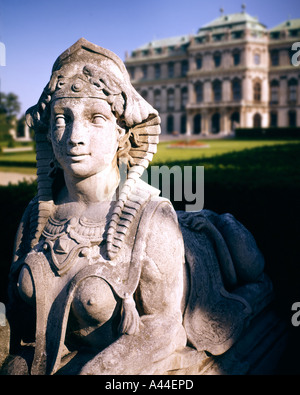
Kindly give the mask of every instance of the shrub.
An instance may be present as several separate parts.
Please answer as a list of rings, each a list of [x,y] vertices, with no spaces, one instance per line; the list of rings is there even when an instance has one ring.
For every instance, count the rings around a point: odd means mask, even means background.
[[[30,183],[24,181],[16,185],[0,186],[0,203],[1,207],[0,218],[0,233],[1,253],[0,272],[1,270],[0,279],[0,301],[6,301],[7,278],[12,257],[14,241],[19,224],[25,209],[30,201],[34,196],[36,194],[37,188],[36,182]]]
[[[274,138],[300,138],[300,127],[270,127],[268,128],[237,128],[235,131],[235,137],[238,138],[254,139],[261,138],[265,139]]]

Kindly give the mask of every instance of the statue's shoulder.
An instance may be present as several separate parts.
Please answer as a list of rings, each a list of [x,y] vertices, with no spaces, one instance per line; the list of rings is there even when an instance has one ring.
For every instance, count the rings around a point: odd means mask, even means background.
[[[145,195],[145,193],[148,194],[148,198],[145,200],[141,218],[142,222],[143,221],[151,222],[151,225],[159,224],[162,229],[165,225],[169,226],[171,223],[178,227],[178,220],[177,215],[172,204],[169,199],[161,196],[159,190],[144,182],[140,180],[139,181],[136,186],[136,193]]]
[[[136,238],[137,242],[143,241],[145,248],[145,254],[150,260],[154,260],[160,268],[161,272],[165,272],[179,263],[181,264],[183,260],[184,249],[182,235],[179,225],[177,214],[171,202],[167,199],[158,195],[159,191],[156,190],[145,203],[139,222]],[[148,185],[144,187],[148,190]]]

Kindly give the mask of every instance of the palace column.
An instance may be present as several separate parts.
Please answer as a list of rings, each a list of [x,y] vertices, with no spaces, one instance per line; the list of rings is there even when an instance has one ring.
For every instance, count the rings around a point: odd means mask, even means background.
[[[209,80],[205,80],[204,83],[204,102],[207,103],[211,102],[212,100],[212,90],[211,81]]]
[[[201,112],[201,127],[202,129],[201,134],[206,135],[210,134],[209,133],[209,115],[207,110],[205,110]]]
[[[193,114],[189,113],[187,115],[186,133],[185,135],[188,136],[190,136],[192,133],[193,117]]]

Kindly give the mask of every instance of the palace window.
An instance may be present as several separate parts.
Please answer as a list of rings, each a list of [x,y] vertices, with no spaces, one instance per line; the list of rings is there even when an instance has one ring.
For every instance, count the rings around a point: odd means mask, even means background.
[[[212,115],[211,122],[211,130],[213,134],[219,133],[220,131],[220,115],[219,113],[215,113]]]
[[[158,110],[160,110],[161,104],[161,94],[160,90],[155,90],[154,93],[154,108]]]
[[[202,56],[200,55],[199,54],[196,58],[196,67],[198,70],[202,68]]]
[[[161,76],[161,71],[160,64],[155,64],[154,69],[155,79],[159,79]]]
[[[270,84],[270,103],[273,104],[277,104],[279,99],[279,82],[276,80],[272,80]]]
[[[222,84],[220,80],[215,80],[213,83],[213,93],[214,101],[217,102],[221,101],[222,99]]]
[[[235,67],[236,66],[240,64],[240,51],[238,50],[234,50],[232,55],[233,59],[233,63]]]
[[[279,39],[280,37],[280,33],[278,32],[274,32],[270,33],[270,38],[273,39]]]
[[[253,96],[253,100],[257,102],[260,102],[261,100],[261,83],[257,81],[257,82],[254,83]]]
[[[257,114],[254,114],[253,120],[253,124],[254,128],[260,128],[261,126],[261,115],[259,113],[255,113]]]
[[[213,58],[215,67],[220,67],[222,58],[221,55],[221,53],[220,52],[216,52],[215,54],[214,52]]]
[[[134,80],[135,76],[135,68],[134,67],[130,67],[129,69],[128,67],[128,71],[131,79]]]
[[[288,81],[288,99],[289,103],[295,104],[297,101],[297,89],[298,81],[294,78],[293,78]]]
[[[261,61],[261,58],[259,53],[255,53],[254,56],[254,63],[255,65],[259,65]]]
[[[167,94],[167,106],[168,110],[174,110],[175,99],[174,94],[174,89],[170,88],[172,89],[168,89]]]
[[[279,64],[279,52],[278,50],[274,50],[272,51],[271,51],[270,55],[271,65],[274,66],[278,66]]]
[[[183,87],[181,90],[181,108],[184,109],[185,109],[188,102],[188,91],[187,87]]]
[[[201,132],[201,114],[197,114],[194,116],[193,123],[193,134],[200,134]]]
[[[204,37],[195,37],[195,42],[198,43],[203,43],[204,41]]]
[[[232,113],[230,118],[231,124],[231,131],[235,132],[236,127],[238,127],[240,123],[240,113],[236,111]]]
[[[143,90],[141,93],[141,95],[146,101],[148,97],[148,93],[147,90]]]
[[[291,109],[288,113],[288,126],[291,127],[296,127],[297,125],[297,116],[296,111],[292,110]]]
[[[168,65],[168,76],[169,78],[173,78],[174,76],[174,64],[173,62],[169,62]]]
[[[270,114],[270,127],[277,127],[278,123],[278,118],[277,113],[276,111],[272,111]]]
[[[183,114],[182,116],[181,114],[180,123],[180,132],[181,134],[185,134],[186,132],[186,128],[187,118],[185,114]]]
[[[147,79],[148,73],[148,68],[145,64],[143,67],[142,65],[142,76],[143,74],[142,78],[144,79]]]
[[[212,36],[213,41],[217,42],[215,41],[221,41],[222,40],[224,35],[222,34],[216,34]]]
[[[234,101],[238,101],[242,99],[242,92],[241,83],[240,79],[236,78],[232,80],[232,97]]]
[[[232,31],[231,36],[233,39],[238,39],[242,38],[243,34],[243,31],[235,31],[237,32],[233,32]]]
[[[197,82],[195,85],[195,90],[196,102],[199,103],[203,101],[203,84],[201,82]]]
[[[181,76],[184,76],[182,77],[186,76],[189,68],[189,65],[187,60],[183,60],[181,63]]]
[[[173,115],[169,114],[171,115],[168,115],[167,120],[167,133],[169,134],[173,133],[174,129],[174,119]]]

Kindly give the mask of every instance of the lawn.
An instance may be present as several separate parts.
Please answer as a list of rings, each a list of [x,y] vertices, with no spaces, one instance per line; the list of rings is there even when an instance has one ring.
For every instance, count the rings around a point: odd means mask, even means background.
[[[17,167],[19,163],[21,167],[22,165],[23,167],[23,163],[28,166],[31,167],[35,166],[36,160],[36,153],[33,151],[27,151],[23,152],[2,152],[0,155],[0,165],[3,166],[7,164],[7,166],[14,165],[14,163]]]
[[[194,148],[190,149],[170,148],[176,141],[168,142],[162,142],[158,144],[158,149],[151,163],[152,165],[165,164],[172,162],[181,161],[199,160],[199,165],[201,165],[202,160],[206,158],[210,158],[228,153],[242,151],[246,149],[250,149],[267,146],[274,146],[286,144],[299,144],[300,140],[245,140],[224,139],[220,140],[198,140],[206,146],[205,148]],[[8,172],[11,167],[19,168],[20,172],[32,173],[36,170],[24,170],[24,168],[35,168],[36,166],[35,151],[30,152],[20,152],[0,153],[0,161],[1,171],[5,171],[6,167]]]
[[[272,146],[277,145],[299,143],[299,140],[261,140],[245,140],[224,139],[220,140],[200,140],[198,141],[209,147],[201,148],[182,149],[178,148],[170,148],[175,142],[163,142],[159,143],[157,152],[154,156],[152,164],[159,164],[184,160],[208,158],[225,154],[231,152],[236,152],[249,149],[266,146]]]

